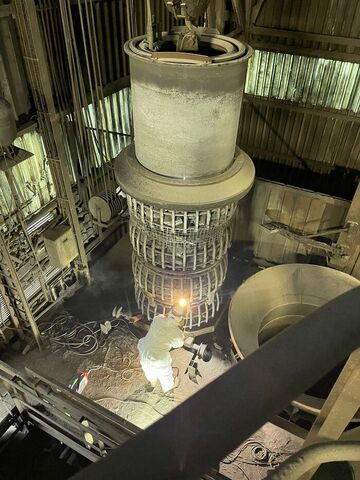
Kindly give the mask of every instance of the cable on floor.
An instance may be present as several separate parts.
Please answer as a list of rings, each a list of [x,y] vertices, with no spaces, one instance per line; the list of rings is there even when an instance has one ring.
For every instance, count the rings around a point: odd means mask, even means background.
[[[115,397],[100,397],[102,398],[92,399],[92,400],[96,402],[100,402],[106,400],[114,400],[124,404],[132,403],[135,404],[143,404],[148,406],[153,409],[156,413],[163,417],[167,413],[162,413],[159,411],[153,406],[147,402],[146,401],[138,400],[122,400]]]
[[[295,452],[281,451],[275,451],[270,449],[263,443],[257,440],[251,438],[239,448],[235,454],[231,454],[224,458],[221,463],[226,464],[236,464],[236,461],[249,465],[269,467],[273,468],[277,466],[286,458],[283,457],[290,455]],[[247,449],[251,450],[245,454],[244,453]]]
[[[66,311],[59,314],[50,322],[43,323],[40,328],[42,336],[48,337],[51,343],[64,347],[76,354],[81,355],[89,355],[96,352],[100,347],[104,346],[106,337],[107,336],[101,326],[108,322],[110,323],[111,329],[119,328],[127,333],[130,333],[132,337],[139,339],[131,329],[128,323],[129,319],[124,313],[118,318],[112,318],[100,321],[90,321],[83,323]]]

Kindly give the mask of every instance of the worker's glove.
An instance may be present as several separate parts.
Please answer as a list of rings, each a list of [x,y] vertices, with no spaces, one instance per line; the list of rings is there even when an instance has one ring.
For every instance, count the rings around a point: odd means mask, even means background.
[[[194,342],[195,338],[191,336],[187,336],[184,341],[184,347],[187,346],[192,346]]]

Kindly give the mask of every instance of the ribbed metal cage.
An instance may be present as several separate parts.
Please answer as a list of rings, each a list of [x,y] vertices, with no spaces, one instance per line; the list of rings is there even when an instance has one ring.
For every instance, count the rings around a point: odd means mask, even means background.
[[[206,236],[209,230],[221,227],[230,222],[236,210],[236,203],[234,202],[219,208],[190,211],[173,210],[164,208],[160,208],[150,205],[145,204],[127,194],[128,207],[130,215],[137,220],[142,223],[154,232],[160,232],[167,235],[175,234],[179,236],[188,238],[193,234],[193,238],[198,239],[201,235]]]
[[[137,254],[147,262],[154,266],[175,271],[194,271],[198,269],[204,269],[209,267],[222,258],[226,253],[231,244],[232,229],[232,225],[230,224],[216,231],[216,235],[210,235],[205,239],[201,241],[194,241],[187,239],[180,239],[176,237],[155,235],[140,224],[131,218],[129,228],[130,241]]]
[[[180,297],[185,297],[191,304],[204,302],[203,301],[213,297],[222,284],[225,278],[227,270],[227,254],[221,260],[213,265],[212,267],[202,271],[200,270],[190,274],[186,273],[182,275],[156,268],[150,266],[135,254],[133,254],[133,272],[135,281],[139,288],[141,288],[148,297],[159,303],[172,307]]]
[[[186,318],[186,328],[191,329],[202,326],[208,323],[210,319],[214,317],[220,306],[221,300],[220,291],[217,291],[212,299],[202,302],[199,304],[193,304]],[[144,293],[142,289],[135,285],[135,293],[137,302],[143,313],[147,315],[148,318],[153,318],[155,315],[162,314],[166,315],[170,313],[171,307],[157,303],[155,303]]]
[[[190,211],[175,210],[149,205],[127,195],[130,218],[129,227],[130,240],[133,248],[133,270],[137,302],[143,313],[150,318],[157,314],[167,314],[180,297],[186,298],[190,306],[187,318],[187,328],[198,327],[209,321],[216,313],[220,304],[219,293],[227,273],[227,251],[231,244],[233,219],[237,206],[236,202],[216,208]]]

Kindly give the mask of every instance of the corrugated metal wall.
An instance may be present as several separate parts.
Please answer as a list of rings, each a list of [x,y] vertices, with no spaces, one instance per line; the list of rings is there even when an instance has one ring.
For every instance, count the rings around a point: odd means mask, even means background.
[[[95,71],[100,76],[103,87],[120,83],[123,78],[129,75],[128,60],[123,48],[124,43],[132,36],[144,35],[146,23],[145,10],[145,2],[141,0],[88,0],[71,2],[70,14],[71,33],[77,47],[76,61],[80,63],[84,73],[83,77],[86,90],[90,89],[90,80],[86,72],[89,72],[92,79]],[[71,81],[68,60],[65,45],[65,36],[63,28],[64,14],[58,0],[37,0],[38,6],[38,14],[48,54],[48,58],[57,102],[61,108],[68,107],[71,102]],[[154,13],[162,31],[168,30],[173,20],[163,1],[154,1],[155,8]],[[94,58],[89,54],[90,46],[96,44],[98,52]]]
[[[19,192],[24,205],[23,210],[25,216],[29,216],[47,204],[55,196],[55,192],[41,137],[38,132],[31,132],[17,138],[13,144],[35,154],[12,169],[16,182],[19,187]],[[16,207],[6,178],[4,172],[0,172],[0,214],[6,216],[11,212],[15,211]]]
[[[238,143],[253,156],[259,174],[269,179],[279,178],[284,181],[351,199],[355,191],[360,163],[360,2],[356,0],[266,0],[253,3],[252,15],[248,33],[249,42],[256,49],[249,66]]]
[[[356,113],[360,113],[360,64],[325,59],[256,50],[249,64],[245,92],[249,94],[275,99],[285,100],[305,105],[316,106],[341,110],[348,110]]]
[[[110,142],[111,158],[116,157],[121,151],[125,147],[132,141],[132,113],[131,92],[130,88],[125,88],[120,91],[106,97],[104,101],[105,114],[106,118],[106,127],[110,131],[109,138]],[[86,125],[93,130],[104,128],[104,118],[101,118],[94,108],[92,104],[85,108],[86,112],[84,115]],[[98,159],[98,166],[101,166],[100,153],[97,147]],[[94,143],[96,143],[96,134],[94,134]]]
[[[309,168],[312,172],[325,173],[329,172],[329,167],[337,165],[349,169],[360,170],[360,123],[354,121],[350,118],[339,119],[320,115],[315,111],[311,109],[307,111],[297,111],[280,105],[269,105],[264,102],[260,104],[247,99],[243,105],[241,116],[238,140],[239,145],[246,150],[248,154],[258,158],[299,168]]]
[[[273,263],[290,263],[299,261],[300,256],[321,253],[313,249],[308,249],[298,242],[284,237],[278,234],[268,232],[260,225],[270,220],[269,214],[271,210],[271,219],[290,226],[302,232],[315,233],[343,225],[349,208],[350,202],[317,193],[258,179],[255,183],[255,187],[246,199],[241,202],[235,226],[234,239],[254,242],[254,255]]]
[[[360,171],[360,64],[264,51],[255,51],[249,66],[239,130],[238,143],[255,159],[284,165],[314,173],[330,174],[335,166],[343,170],[343,176],[351,171]],[[334,193],[349,198],[353,194],[354,186],[349,179],[349,185]],[[335,188],[328,188],[330,177],[323,176],[319,181],[319,190],[327,192]],[[265,169],[261,175],[267,175]],[[290,183],[295,180],[289,178]]]

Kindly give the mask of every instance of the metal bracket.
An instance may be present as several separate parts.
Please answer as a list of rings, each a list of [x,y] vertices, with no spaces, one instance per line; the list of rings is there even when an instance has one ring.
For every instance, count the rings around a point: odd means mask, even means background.
[[[328,238],[328,236],[337,233],[348,232],[350,228],[359,226],[353,222],[348,222],[345,226],[321,231],[312,234],[308,234],[280,222],[275,221],[271,221],[260,224],[261,228],[262,227],[270,233],[275,234],[279,234],[286,238],[297,241],[311,248],[316,248],[321,250],[333,257],[347,257],[347,249],[344,245],[333,244],[332,240]],[[328,242],[319,240],[320,237],[330,241]]]

